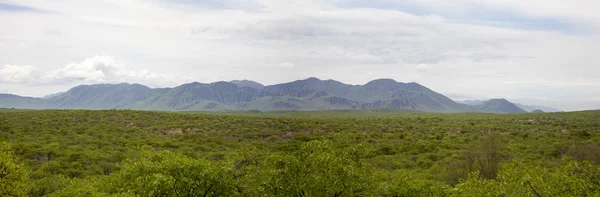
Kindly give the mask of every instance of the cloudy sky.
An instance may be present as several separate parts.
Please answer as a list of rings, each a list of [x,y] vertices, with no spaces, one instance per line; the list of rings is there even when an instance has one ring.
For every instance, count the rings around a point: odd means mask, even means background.
[[[311,77],[336,80],[351,84],[363,84],[375,78],[390,78],[403,82],[417,82],[456,100],[502,98],[521,103],[545,105],[565,110],[600,109],[600,11],[600,1],[590,0],[331,0],[98,0],[91,1],[73,0],[0,0],[0,93],[9,93],[27,96],[40,96],[63,91],[80,84],[110,83],[139,83],[152,87],[169,87],[192,81],[205,83],[238,79],[250,79],[267,85]]]

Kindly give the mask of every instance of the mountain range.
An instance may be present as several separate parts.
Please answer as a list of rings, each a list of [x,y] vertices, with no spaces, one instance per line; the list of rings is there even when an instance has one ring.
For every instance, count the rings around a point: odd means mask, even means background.
[[[363,85],[351,85],[332,80],[322,80],[312,77],[311,78],[273,85],[265,86],[257,82],[246,80],[239,80],[227,82],[222,81],[208,84],[195,82],[186,84],[171,88],[150,88],[144,85],[123,83],[119,84],[80,85],[65,92],[51,95],[41,98],[24,97],[7,94],[0,94],[0,108],[53,109],[127,109],[173,111],[259,110],[263,111],[284,110],[301,110],[366,109],[389,108],[405,109],[429,112],[443,112],[447,113],[466,112],[509,113],[525,113],[526,111],[514,104],[504,99],[494,99],[474,105],[458,103],[445,96],[417,83],[404,83],[389,79],[379,79],[371,81]]]

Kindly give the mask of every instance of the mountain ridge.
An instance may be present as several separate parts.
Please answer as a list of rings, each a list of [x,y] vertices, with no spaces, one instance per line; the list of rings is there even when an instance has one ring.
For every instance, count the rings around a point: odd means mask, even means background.
[[[231,83],[232,83],[238,86],[239,87],[248,87],[256,89],[261,89],[265,87],[263,84],[253,81],[243,79],[245,80],[233,80],[228,82]]]

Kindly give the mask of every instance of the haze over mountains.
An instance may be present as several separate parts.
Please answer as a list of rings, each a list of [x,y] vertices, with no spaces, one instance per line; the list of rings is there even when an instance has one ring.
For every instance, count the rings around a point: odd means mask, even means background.
[[[315,78],[308,78],[287,83],[265,86],[257,82],[245,80],[239,80],[227,82],[218,82],[207,84],[195,82],[171,88],[151,88],[138,84],[109,84],[83,85],[75,87],[66,92],[40,98],[23,97],[7,94],[0,95],[0,108],[54,109],[125,109],[179,111],[204,110],[208,111],[227,110],[306,110],[361,109],[392,108],[432,112],[476,112],[499,113],[523,113],[527,112],[514,104],[504,99],[494,99],[474,105],[461,104],[454,101],[417,83],[404,83],[389,79],[379,79],[371,81],[363,85],[351,85],[332,80],[322,80]]]
[[[540,110],[544,112],[561,112],[562,110],[546,106],[536,105],[527,105],[518,103],[514,103],[515,105],[524,110],[528,112],[532,112],[536,110]],[[463,101],[456,101],[459,103],[470,105],[480,105],[487,101],[479,100],[465,100]]]
[[[52,94],[51,94],[41,97],[43,99],[49,99],[60,95],[64,93],[65,92],[60,92]]]

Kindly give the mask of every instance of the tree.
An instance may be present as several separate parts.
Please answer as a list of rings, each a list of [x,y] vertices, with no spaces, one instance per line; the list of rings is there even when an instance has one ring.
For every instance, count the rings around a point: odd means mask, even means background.
[[[367,192],[371,191],[372,184],[371,175],[366,165],[361,159],[364,153],[365,147],[359,146],[342,149],[334,146],[334,144],[328,141],[311,141],[306,143],[301,147],[300,151],[293,155],[279,155],[268,158],[267,163],[263,172],[265,180],[262,189],[267,193],[273,196],[329,196],[333,197],[340,196],[364,196]]]
[[[477,175],[486,179],[495,179],[501,163],[505,158],[502,154],[505,145],[500,134],[496,133],[491,134],[489,134],[469,148],[465,150],[457,160],[450,161],[446,169],[446,182],[447,182],[453,185],[457,184],[460,179],[465,179],[472,172],[478,171]]]

